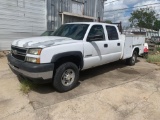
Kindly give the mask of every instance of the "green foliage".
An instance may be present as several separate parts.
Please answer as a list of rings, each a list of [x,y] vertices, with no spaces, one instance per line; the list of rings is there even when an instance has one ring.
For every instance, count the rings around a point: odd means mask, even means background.
[[[157,15],[155,11],[153,9],[147,8],[143,8],[133,11],[133,13],[131,13],[131,16],[129,20],[131,22],[131,26],[137,26],[141,28],[145,28],[152,29],[154,24],[157,19]]]
[[[29,81],[25,80],[24,79],[21,83],[20,89],[23,93],[27,94],[28,93],[36,87],[36,85],[35,85]]]
[[[152,63],[159,63],[160,61],[160,54],[155,54],[157,55],[149,55],[147,59],[147,62]]]
[[[160,20],[156,20],[154,23],[154,28],[153,26],[154,30],[159,31],[160,27]]]
[[[105,23],[113,24],[112,23],[112,21],[108,20],[106,20]]]
[[[160,47],[159,48],[158,46],[157,51],[160,51]]]

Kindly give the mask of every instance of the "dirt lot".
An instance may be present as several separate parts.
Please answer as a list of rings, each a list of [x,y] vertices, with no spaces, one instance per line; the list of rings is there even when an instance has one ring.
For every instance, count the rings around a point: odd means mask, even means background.
[[[31,91],[27,96],[20,92],[20,84],[16,76],[10,71],[8,67],[6,58],[1,58],[0,61],[0,119],[3,120],[43,120],[101,120],[159,120],[160,116],[160,90],[159,92],[160,84],[160,67],[146,62],[142,59],[139,59],[138,63],[134,67],[129,66],[125,66],[123,62],[118,62],[85,71],[81,72],[81,76],[79,84],[75,89],[69,92],[65,93],[59,93],[55,92],[51,85],[40,85],[33,91]]]

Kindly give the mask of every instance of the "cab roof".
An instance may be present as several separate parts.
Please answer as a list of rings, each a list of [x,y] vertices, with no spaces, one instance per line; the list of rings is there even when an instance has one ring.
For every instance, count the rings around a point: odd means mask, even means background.
[[[94,24],[98,25],[96,24],[100,25],[105,25],[114,26],[118,27],[116,25],[112,24],[105,23],[95,22],[73,22],[69,23],[64,23],[67,24],[83,24],[96,25]]]

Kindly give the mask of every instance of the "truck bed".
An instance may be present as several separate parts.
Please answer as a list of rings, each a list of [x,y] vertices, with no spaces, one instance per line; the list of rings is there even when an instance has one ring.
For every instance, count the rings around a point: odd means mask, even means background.
[[[139,49],[139,54],[140,56],[143,52],[145,40],[145,36],[139,35],[126,35],[124,41],[123,55],[122,59],[126,59],[131,57],[134,49],[132,48],[138,47]]]

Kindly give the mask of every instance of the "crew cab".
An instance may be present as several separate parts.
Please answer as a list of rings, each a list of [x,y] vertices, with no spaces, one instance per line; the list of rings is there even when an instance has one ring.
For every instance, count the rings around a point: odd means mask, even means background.
[[[15,74],[24,78],[32,81],[36,83],[45,83],[50,82],[57,91],[61,92],[65,92],[70,90],[74,88],[78,81],[80,71],[105,64],[120,60],[126,60],[127,65],[135,65],[137,58],[137,56],[143,54],[143,51],[145,39],[143,36],[137,36],[131,35],[127,36],[120,34],[117,26],[116,25],[94,22],[77,22],[73,23],[63,24],[60,28],[56,30],[52,36],[44,36],[22,39],[16,40],[12,43],[11,48],[11,54],[8,55],[8,63],[11,69]]]

